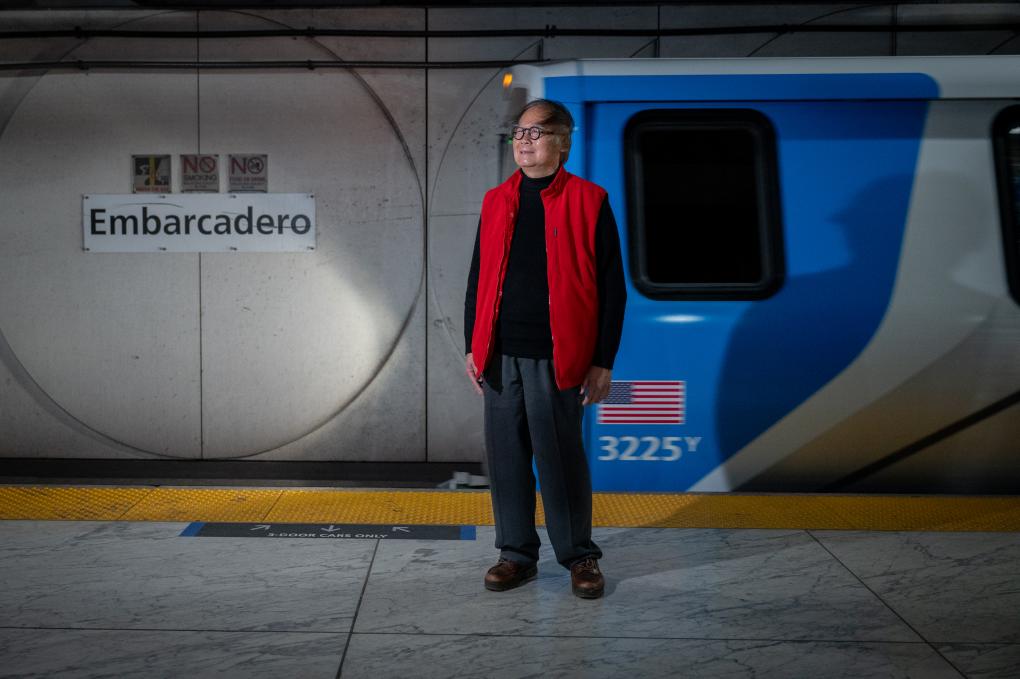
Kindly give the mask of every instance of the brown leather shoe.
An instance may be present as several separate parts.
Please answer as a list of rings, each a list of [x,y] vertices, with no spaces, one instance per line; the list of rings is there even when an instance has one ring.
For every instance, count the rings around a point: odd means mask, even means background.
[[[504,591],[520,586],[537,575],[537,564],[526,565],[500,556],[498,563],[487,571],[484,580],[486,589],[494,591]]]
[[[590,557],[581,560],[571,566],[571,575],[572,593],[579,597],[592,599],[601,597],[604,589],[604,579],[598,565],[598,561],[594,558]]]

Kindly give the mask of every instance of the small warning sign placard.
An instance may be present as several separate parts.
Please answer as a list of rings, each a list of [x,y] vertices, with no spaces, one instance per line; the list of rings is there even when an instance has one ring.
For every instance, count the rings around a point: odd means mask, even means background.
[[[182,154],[180,158],[181,164],[181,192],[219,192],[219,169],[218,156],[209,154]]]
[[[268,192],[268,156],[264,154],[230,154],[228,170],[228,192]]]
[[[132,189],[134,193],[169,193],[171,189],[171,157],[167,155],[132,155]]]

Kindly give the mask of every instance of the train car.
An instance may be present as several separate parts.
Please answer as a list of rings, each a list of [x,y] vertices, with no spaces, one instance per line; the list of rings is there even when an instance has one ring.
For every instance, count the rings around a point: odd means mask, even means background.
[[[609,398],[586,415],[584,427],[596,491],[771,491],[1013,493],[1020,487],[1020,236],[1020,56],[918,57],[582,60],[515,68],[504,81],[510,108],[537,97],[563,101],[577,122],[567,169],[607,188],[623,244],[629,297],[624,332]]]

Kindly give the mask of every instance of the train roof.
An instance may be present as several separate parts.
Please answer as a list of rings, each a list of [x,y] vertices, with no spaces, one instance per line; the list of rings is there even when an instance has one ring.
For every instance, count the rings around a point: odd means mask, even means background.
[[[755,76],[844,74],[849,75],[888,75],[909,78],[901,81],[889,81],[880,98],[976,99],[999,98],[1020,98],[1020,55],[978,55],[974,56],[917,56],[689,58],[576,59],[537,65],[520,65],[513,68],[513,85],[526,87],[531,98],[545,96],[544,79],[549,78],[591,78],[605,76],[719,76],[732,75]],[[934,83],[934,88],[909,87],[910,77]],[[830,98],[831,92],[813,94],[805,90],[803,98]],[[876,91],[860,91],[857,95],[839,98],[876,97]],[[897,95],[896,86],[909,85]]]

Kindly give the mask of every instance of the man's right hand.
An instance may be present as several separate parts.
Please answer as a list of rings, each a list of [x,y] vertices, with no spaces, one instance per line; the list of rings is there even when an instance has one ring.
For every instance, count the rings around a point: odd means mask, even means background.
[[[466,356],[465,365],[466,372],[470,379],[476,393],[482,396],[483,392],[480,385],[480,380],[477,374],[473,359],[473,354],[469,352]]]

